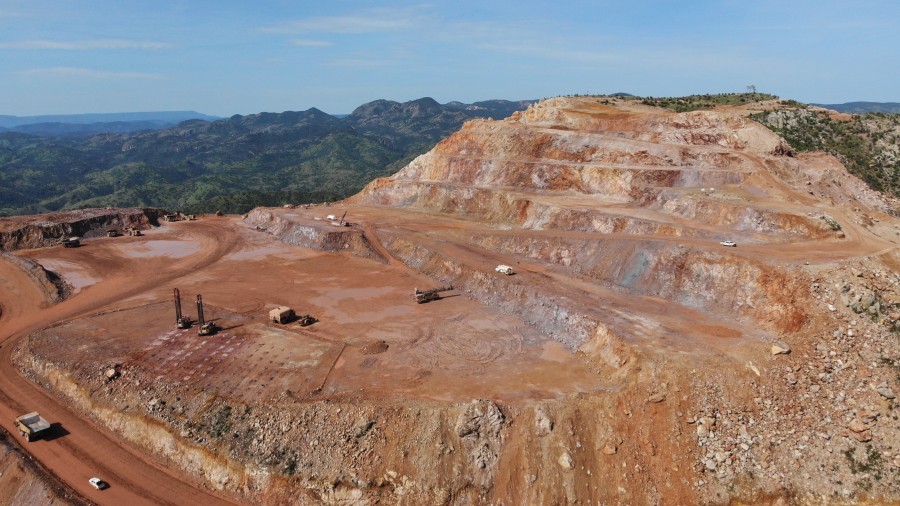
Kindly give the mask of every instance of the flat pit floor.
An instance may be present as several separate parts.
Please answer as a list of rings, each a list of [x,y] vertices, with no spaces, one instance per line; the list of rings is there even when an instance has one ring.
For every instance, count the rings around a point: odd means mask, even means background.
[[[106,309],[41,331],[32,337],[38,352],[58,362],[89,363],[95,372],[116,362],[147,380],[163,381],[187,389],[202,390],[251,403],[289,391],[299,397],[375,397],[396,395],[456,401],[482,397],[498,399],[553,397],[574,392],[611,389],[581,359],[520,321],[449,291],[439,300],[417,305],[412,297],[414,287],[428,288],[436,283],[400,265],[387,265],[343,254],[323,253],[284,244],[233,219],[222,218],[213,223],[193,222],[168,225],[143,238],[103,238],[87,241],[83,248],[34,250],[20,254],[63,268],[63,278],[69,265],[79,279],[96,278],[96,284],[79,283],[79,297],[102,297],[104,284],[129,275],[142,261],[162,266],[142,275],[142,285],[159,276],[159,287],[110,304]],[[217,323],[222,330],[212,336],[197,336],[197,326],[184,330],[176,329],[172,287],[180,288],[183,312],[196,318],[195,296],[202,293],[206,319]],[[282,304],[320,319],[308,328],[292,323],[281,325],[268,321],[268,310]],[[173,280],[166,264],[187,271]],[[209,252],[212,243],[231,245],[226,251]],[[190,268],[192,259],[202,267]]]

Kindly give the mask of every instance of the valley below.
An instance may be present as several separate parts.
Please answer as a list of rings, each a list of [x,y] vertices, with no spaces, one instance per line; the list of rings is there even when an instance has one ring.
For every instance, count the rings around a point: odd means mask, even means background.
[[[158,209],[107,209],[0,219],[3,254],[0,258],[0,420],[36,410],[55,425],[53,437],[21,445],[54,475],[75,494],[97,504],[884,504],[900,501],[900,422],[895,397],[900,391],[900,223],[895,202],[870,189],[828,154],[793,152],[784,140],[748,117],[755,105],[677,113],[627,100],[563,97],[541,101],[505,120],[474,119],[391,177],[376,179],[348,200],[256,208],[243,215],[209,215],[169,222]],[[316,319],[311,325],[272,322],[270,310],[286,306]],[[21,480],[0,474],[0,495],[27,498]],[[194,325],[178,329],[173,299],[176,288]],[[205,319],[218,327],[213,335],[198,335],[201,294]],[[103,492],[93,490],[86,480],[99,474],[112,485]],[[83,236],[80,247],[52,246],[69,235]],[[433,300],[417,304],[416,295],[439,288]]]

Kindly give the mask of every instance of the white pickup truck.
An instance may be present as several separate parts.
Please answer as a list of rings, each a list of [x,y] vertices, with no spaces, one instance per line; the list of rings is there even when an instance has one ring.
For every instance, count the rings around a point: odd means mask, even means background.
[[[515,273],[514,272],[511,266],[500,264],[502,265],[498,265],[495,269],[496,272],[507,275],[511,275]]]

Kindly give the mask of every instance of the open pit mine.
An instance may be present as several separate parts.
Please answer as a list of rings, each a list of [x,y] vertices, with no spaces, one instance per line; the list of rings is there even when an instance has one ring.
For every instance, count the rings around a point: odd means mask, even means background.
[[[102,504],[793,504],[894,503],[900,500],[900,425],[895,397],[900,391],[900,220],[889,213],[897,204],[872,191],[828,154],[795,154],[782,139],[746,116],[753,106],[678,114],[629,101],[570,97],[545,100],[503,121],[474,120],[390,178],[379,179],[345,202],[254,209],[246,215],[185,217],[156,210],[106,210],[1,220],[0,415],[9,445],[23,448],[70,491],[21,479],[30,474],[12,450],[0,454],[1,465],[20,470],[0,476],[0,499],[22,504],[39,495]],[[51,424],[46,435],[27,443],[9,421],[32,411]],[[52,246],[73,233],[81,238],[73,247]],[[91,476],[110,484],[106,491],[91,488]]]

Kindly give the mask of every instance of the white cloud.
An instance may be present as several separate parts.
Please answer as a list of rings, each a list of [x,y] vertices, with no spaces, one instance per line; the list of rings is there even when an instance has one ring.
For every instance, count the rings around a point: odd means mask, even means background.
[[[319,40],[297,39],[292,39],[290,42],[292,45],[304,47],[329,47],[334,45],[334,43],[329,41]]]
[[[262,31],[273,33],[363,33],[386,32],[412,28],[420,24],[425,19],[421,13],[423,6],[413,6],[408,8],[396,9],[381,8],[365,10],[358,13],[340,16],[326,16],[312,17],[289,21],[280,24],[262,28]]]
[[[59,50],[84,50],[107,49],[144,49],[151,50],[164,49],[174,47],[170,44],[162,42],[141,40],[107,39],[82,40],[78,41],[61,41],[41,39],[27,40],[0,43],[0,49],[36,49]]]
[[[16,75],[29,76],[51,76],[74,77],[98,79],[162,79],[164,75],[153,73],[105,71],[85,68],[73,67],[51,67],[47,68],[30,69],[14,72],[12,73]]]

